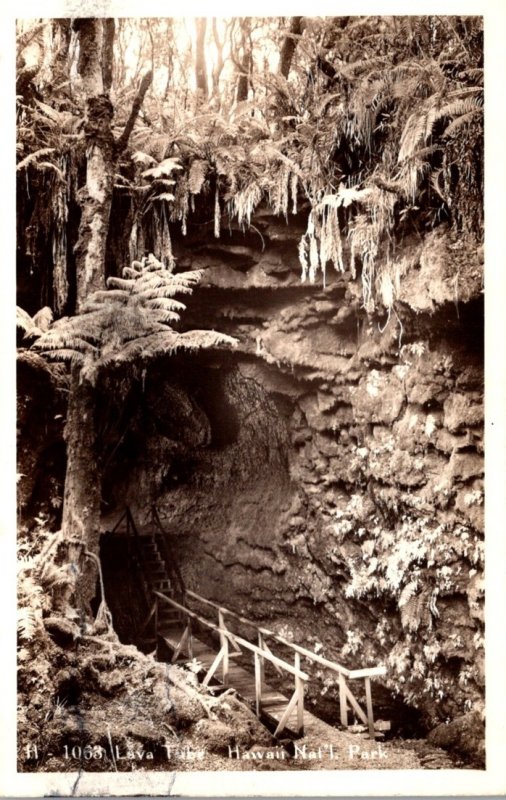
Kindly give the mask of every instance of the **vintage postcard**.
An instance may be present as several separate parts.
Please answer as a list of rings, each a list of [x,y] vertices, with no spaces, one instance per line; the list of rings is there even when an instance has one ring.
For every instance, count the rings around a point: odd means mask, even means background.
[[[505,12],[466,3],[418,8],[315,6],[235,8],[92,3],[21,3],[4,26],[2,53],[8,119],[5,153],[13,201],[3,222],[16,303],[16,374],[5,405],[6,499],[2,534],[5,683],[0,788],[2,796],[263,796],[488,795],[504,793],[504,587],[505,369],[498,343],[503,341],[504,116],[496,83],[504,65]],[[6,371],[15,372],[12,308],[6,314]]]

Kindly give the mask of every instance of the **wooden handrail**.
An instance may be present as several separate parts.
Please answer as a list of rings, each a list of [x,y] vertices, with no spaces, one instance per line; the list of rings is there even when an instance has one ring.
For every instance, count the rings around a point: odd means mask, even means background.
[[[127,515],[127,511],[125,508],[125,510],[117,520],[116,523],[110,532],[113,535],[123,520]]]
[[[381,676],[386,675],[387,671],[385,666],[376,666],[378,667],[373,667],[354,670],[350,670],[348,677],[351,679],[357,679],[377,676]]]
[[[162,555],[166,567],[170,575],[174,576],[178,585],[178,586],[181,597],[184,603],[186,591],[185,584],[178,564],[173,553],[170,552],[166,541],[167,533],[163,527],[158,510],[154,505],[151,511],[153,519],[161,534],[161,541],[163,550]]]
[[[279,666],[285,671],[296,677],[305,681],[309,680],[309,675],[303,671],[294,667],[288,663],[269,652],[258,647],[247,640],[235,634],[228,629],[224,629],[210,622],[200,615],[168,597],[162,593],[155,590],[153,594],[183,612],[189,617],[196,620],[208,628],[236,642],[252,652],[262,657]]]
[[[143,573],[142,566],[144,560],[142,550],[140,544],[140,536],[129,507],[127,505],[123,514],[114,529],[119,525],[123,518],[126,518],[127,530],[127,534],[132,529],[134,534],[133,539],[134,547],[138,562],[140,582],[145,600],[148,608],[151,606],[151,594]]]
[[[336,662],[331,661],[299,645],[293,643],[276,633],[270,630],[257,625],[256,623],[242,616],[231,610],[205,598],[190,590],[186,590],[187,595],[216,609],[223,614],[231,616],[241,622],[254,628],[265,637],[270,638],[302,655],[307,659],[326,667],[351,679],[382,675],[386,675],[386,668],[382,666],[376,667],[366,668],[358,670],[350,670],[341,665]]]

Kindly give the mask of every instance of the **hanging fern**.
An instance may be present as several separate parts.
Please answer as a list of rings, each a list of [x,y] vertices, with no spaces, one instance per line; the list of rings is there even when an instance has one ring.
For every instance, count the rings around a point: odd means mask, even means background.
[[[191,194],[198,194],[201,192],[207,173],[208,167],[207,162],[201,159],[194,159],[191,164],[188,176],[188,188]]]

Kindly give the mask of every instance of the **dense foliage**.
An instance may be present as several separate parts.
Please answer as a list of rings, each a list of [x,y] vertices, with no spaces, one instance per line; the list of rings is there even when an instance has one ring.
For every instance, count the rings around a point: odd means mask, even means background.
[[[410,266],[396,254],[402,237],[446,224],[460,234],[482,240],[483,77],[481,21],[479,17],[413,17],[274,18],[197,21],[196,31],[177,20],[122,20],[115,26],[111,97],[114,108],[113,131],[121,132],[143,70],[152,69],[154,77],[127,149],[121,157],[115,179],[116,208],[121,209],[131,261],[152,250],[168,265],[172,263],[171,237],[178,227],[185,233],[189,218],[208,219],[217,237],[234,220],[249,227],[255,208],[266,203],[276,214],[306,213],[308,228],[298,247],[303,277],[314,281],[330,264],[353,279],[361,277],[364,307],[371,311],[379,301],[387,308],[394,306],[402,276]],[[79,217],[77,197],[82,186],[85,142],[82,126],[83,101],[78,81],[67,80],[80,53],[68,19],[36,24],[19,33],[18,124],[18,168],[21,211],[18,241],[22,277],[30,273],[39,287],[38,307],[48,304],[58,312],[72,310],[74,293],[73,254]]]

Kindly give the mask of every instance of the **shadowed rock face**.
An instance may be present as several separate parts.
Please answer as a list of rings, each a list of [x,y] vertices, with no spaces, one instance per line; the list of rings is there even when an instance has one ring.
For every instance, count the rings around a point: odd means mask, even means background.
[[[396,316],[365,317],[357,287],[349,275],[328,274],[326,288],[300,284],[296,250],[298,233],[266,217],[257,222],[263,238],[233,233],[215,248],[200,233],[180,246],[178,265],[208,270],[184,321],[189,328],[215,328],[239,338],[237,352],[163,361],[149,368],[135,391],[129,428],[113,455],[104,494],[109,509],[127,502],[141,519],[155,501],[189,587],[353,668],[385,662],[389,672],[383,687],[375,690],[380,713],[391,714],[392,694],[420,711],[425,726],[483,708],[483,435],[483,313],[477,256],[452,248],[442,235],[426,240],[420,263],[407,273]],[[320,671],[311,697],[330,718],[337,718],[335,679]]]

